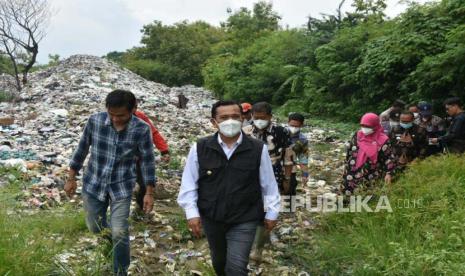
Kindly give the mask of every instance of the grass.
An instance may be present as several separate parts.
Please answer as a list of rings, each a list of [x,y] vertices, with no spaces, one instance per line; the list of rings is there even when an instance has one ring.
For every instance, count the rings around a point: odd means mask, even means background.
[[[326,143],[314,143],[309,146],[311,147],[313,151],[321,153],[324,153],[330,151],[332,147],[330,144]]]
[[[13,100],[14,99],[14,95],[11,93],[5,91],[1,91],[0,89],[0,102],[9,102]]]
[[[190,232],[189,229],[187,221],[184,214],[182,213],[180,214],[173,214],[172,217],[172,223],[175,227],[177,231],[181,236],[182,238],[180,242],[187,242],[192,237]]]
[[[72,247],[74,243],[81,234],[86,232],[86,227],[84,221],[82,212],[77,210],[72,206],[66,206],[58,211],[41,211],[36,214],[28,214],[20,212],[11,208],[16,196],[26,183],[21,172],[15,169],[0,169],[0,174],[8,179],[6,187],[0,188],[0,275],[44,275],[53,274],[57,269],[55,256],[67,248]]]
[[[68,211],[59,216],[48,211],[44,211],[39,214],[33,215],[16,214],[16,215],[7,214],[3,205],[0,211],[0,275],[45,275],[55,269],[55,256],[63,250],[72,246],[77,235],[86,229],[81,214],[76,211],[72,212]]]
[[[381,187],[375,191],[388,196],[393,212],[365,213],[334,213],[325,215],[321,221],[321,226],[314,231],[312,240],[305,239],[292,248],[290,255],[301,265],[314,274],[345,275],[464,275],[465,267],[463,260],[465,252],[465,159],[461,156],[438,156],[413,165],[408,171],[389,187]]]

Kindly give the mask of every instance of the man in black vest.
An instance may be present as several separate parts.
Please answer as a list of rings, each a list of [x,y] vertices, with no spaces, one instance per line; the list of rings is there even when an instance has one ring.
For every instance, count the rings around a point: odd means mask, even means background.
[[[248,275],[247,267],[250,251],[253,243],[257,225],[263,221],[267,231],[271,231],[276,225],[280,204],[280,197],[271,162],[266,146],[261,141],[248,137],[241,132],[243,118],[241,105],[234,101],[219,101],[213,105],[211,122],[219,131],[213,135],[200,139],[191,147],[183,173],[181,188],[178,197],[178,202],[185,211],[189,227],[195,237],[200,237],[203,228],[208,240],[214,269],[218,275]]]

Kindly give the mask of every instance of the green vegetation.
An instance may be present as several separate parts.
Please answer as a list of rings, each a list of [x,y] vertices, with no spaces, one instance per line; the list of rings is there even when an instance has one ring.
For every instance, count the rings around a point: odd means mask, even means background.
[[[5,55],[1,55],[0,53],[0,74],[2,74],[6,73],[7,74],[11,74],[12,72],[12,67],[13,69],[10,59]]]
[[[0,102],[7,102],[12,101],[14,97],[15,96],[10,93],[5,91],[1,91],[0,89]]]
[[[145,26],[142,31],[143,35],[141,42],[143,46],[134,48],[125,53],[112,52],[107,55],[107,57],[117,62],[121,63],[129,69],[148,79],[164,83],[168,85],[178,85],[189,84],[202,85],[201,66],[211,54],[213,46],[221,40],[223,35],[218,29],[204,22],[199,21],[192,23],[185,21],[176,24],[172,26],[163,25],[159,20],[152,23]]]
[[[465,194],[465,159],[461,156],[439,156],[415,164],[391,186],[379,188],[375,193],[387,195],[393,212],[382,211],[378,213],[333,213],[323,216],[320,227],[312,232],[313,237],[310,242],[301,242],[293,248],[290,257],[294,258],[312,274],[320,274],[339,275],[343,274],[366,275],[458,275],[465,271],[463,259],[465,252]]]
[[[93,262],[85,262],[81,264],[82,260],[72,264],[69,267],[58,261],[57,256],[62,253],[67,252],[75,246],[76,242],[80,237],[91,236],[85,224],[82,208],[67,204],[58,209],[44,210],[37,212],[23,212],[15,207],[23,189],[27,188],[29,183],[23,174],[17,169],[7,169],[0,167],[1,182],[6,182],[5,186],[0,188],[0,275],[103,275],[108,273],[106,264],[111,260],[112,243],[103,243],[95,248],[92,258]]]
[[[264,100],[279,106],[286,106],[293,111],[307,112],[314,115],[354,121],[367,111],[381,112],[397,97],[411,103],[425,100],[432,101],[438,111],[442,111],[441,101],[452,94],[465,98],[465,0],[445,0],[421,5],[412,3],[404,13],[392,19],[385,17],[386,1],[353,0],[355,1],[342,1],[335,15],[324,15],[320,18],[309,17],[306,28],[284,29],[278,24],[280,18],[269,3],[257,2],[252,9],[242,8],[236,11],[228,10],[229,18],[219,27],[214,27],[202,22],[189,23],[184,21],[168,27],[157,21],[144,27],[141,47],[134,48],[124,53],[113,52],[107,56],[146,78],[170,85],[180,85],[188,83],[207,86],[220,98],[254,102]],[[352,12],[342,13],[344,5],[352,5]]]
[[[29,214],[19,212],[11,208],[15,205],[15,198],[27,183],[22,174],[17,169],[7,169],[0,168],[0,175],[5,176],[7,180],[7,186],[0,189],[0,275],[47,275],[57,269],[55,256],[65,249],[72,247],[77,238],[79,233],[83,233],[86,229],[82,213],[78,211],[71,206],[67,206],[59,212],[46,211],[42,210],[39,214]]]

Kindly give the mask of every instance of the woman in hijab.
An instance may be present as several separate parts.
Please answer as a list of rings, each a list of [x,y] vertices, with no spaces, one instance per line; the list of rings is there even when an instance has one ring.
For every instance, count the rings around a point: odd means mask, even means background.
[[[367,113],[361,119],[361,129],[357,131],[351,140],[347,150],[346,164],[343,179],[343,192],[347,195],[352,194],[355,189],[368,185],[378,179],[384,178],[386,183],[390,183],[396,166],[395,158],[392,151],[388,136],[384,132],[383,128],[380,123],[378,115],[371,113]]]

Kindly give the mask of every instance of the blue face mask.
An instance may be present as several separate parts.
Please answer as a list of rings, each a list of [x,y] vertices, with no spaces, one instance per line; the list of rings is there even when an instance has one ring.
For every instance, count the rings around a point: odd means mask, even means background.
[[[408,129],[412,127],[413,125],[412,121],[411,123],[400,123],[400,126],[405,129]]]

